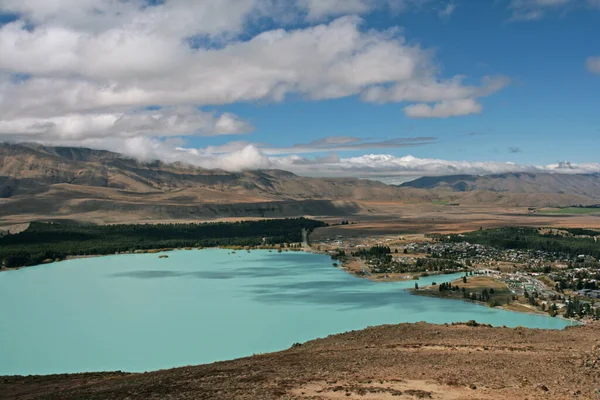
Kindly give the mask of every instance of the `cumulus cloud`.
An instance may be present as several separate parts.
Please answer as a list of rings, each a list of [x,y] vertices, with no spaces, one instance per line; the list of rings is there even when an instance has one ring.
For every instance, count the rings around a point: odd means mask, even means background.
[[[366,13],[375,9],[387,8],[395,13],[410,7],[419,7],[435,0],[296,0],[296,6],[306,11],[308,20],[318,20],[327,17],[349,14],[355,14],[357,15]]]
[[[80,139],[87,138],[152,136],[185,136],[190,135],[205,136],[248,133],[254,129],[251,125],[232,114],[226,113],[221,114],[204,112],[192,107],[174,107],[157,110],[143,110],[124,113],[101,113],[75,114],[46,118],[27,117],[11,120],[0,120],[0,135],[12,135],[18,137],[53,139]]]
[[[358,157],[340,158],[331,162],[325,162],[294,156],[272,159],[272,165],[281,168],[293,171],[301,175],[320,176],[335,176],[340,177],[357,176],[374,179],[388,181],[398,178],[429,176],[439,176],[461,174],[483,175],[514,172],[549,173],[565,173],[569,174],[582,173],[600,173],[600,164],[596,163],[584,164],[573,164],[566,162],[548,165],[525,165],[508,162],[489,162],[455,161],[417,158],[412,156],[397,157],[383,154],[371,154]]]
[[[586,66],[587,68],[591,73],[600,74],[600,57],[589,57],[586,62]]]
[[[480,175],[523,172],[538,173],[583,174],[600,173],[600,163],[587,163],[577,164],[566,161],[545,165],[518,164],[513,162],[468,161],[420,158],[408,155],[400,157],[388,154],[370,154],[354,157],[342,157],[335,152],[338,146],[344,146],[354,143],[354,139],[350,140],[343,137],[323,140],[331,144],[330,148],[316,146],[312,149],[295,147],[275,148],[265,144],[257,144],[243,141],[233,142],[220,146],[210,146],[203,148],[188,148],[179,138],[159,139],[148,137],[116,138],[112,137],[105,139],[88,138],[81,140],[60,140],[52,143],[67,146],[76,145],[111,150],[142,161],[160,160],[167,163],[177,162],[208,169],[219,169],[232,172],[261,169],[280,169],[290,171],[302,176],[327,177],[362,177],[391,183],[422,176],[439,176],[465,174]],[[325,156],[313,155],[326,152]],[[381,146],[375,143],[374,148]]]
[[[145,139],[143,143],[138,139],[126,139],[127,145],[119,144],[119,148],[125,148],[128,155],[148,160],[159,159],[167,161],[182,161],[191,165],[207,168],[215,167],[230,171],[238,171],[248,169],[281,169],[291,171],[300,175],[323,177],[361,177],[387,181],[397,178],[465,174],[482,175],[515,172],[576,174],[577,173],[600,173],[600,163],[574,164],[566,161],[548,165],[526,165],[509,162],[455,161],[436,159],[417,158],[409,155],[401,157],[385,154],[369,154],[357,157],[343,158],[333,152],[323,157],[303,157],[296,154],[281,155],[276,152],[272,155],[268,155],[255,145],[247,143],[224,153],[216,152],[212,149],[190,149],[160,141]]]
[[[280,101],[289,93],[298,93],[313,99],[336,98],[359,94],[373,86],[393,83],[414,93],[405,100],[427,96],[433,101],[442,100],[439,95],[417,93],[462,89],[458,78],[431,88],[436,78],[429,51],[407,44],[397,29],[385,31],[363,30],[358,17],[342,17],[329,23],[293,30],[276,29],[259,33],[249,40],[225,39],[220,48],[207,47],[191,48],[185,39],[195,35],[224,35],[242,30],[244,21],[255,12],[265,12],[258,0],[225,0],[198,2],[174,0],[155,6],[142,7],[143,1],[103,1],[97,10],[92,2],[26,0],[2,2],[2,10],[20,12],[37,23],[32,30],[25,18],[0,26],[0,92],[0,107],[3,115],[56,116],[63,113],[112,107],[123,108],[157,104],[168,106],[185,104],[216,105],[241,101],[268,100]],[[30,78],[17,82],[12,79],[15,73]],[[400,101],[397,96],[390,95],[389,101]]]
[[[462,116],[482,112],[482,107],[475,99],[487,96],[504,88],[510,83],[510,79],[506,77],[484,77],[480,86],[469,86],[461,84],[465,77],[460,76],[444,81],[436,80],[432,75],[424,78],[408,82],[399,83],[390,87],[372,86],[363,93],[363,99],[372,102],[403,102],[407,101],[428,102],[438,102],[432,105],[424,104],[415,104],[404,108],[405,114],[410,117],[421,118],[442,118],[452,116]]]
[[[128,30],[138,29],[153,30],[164,36],[183,37],[194,34],[207,34],[213,36],[221,35],[225,33],[240,33],[250,14],[254,12],[255,18],[267,13],[271,0],[170,0],[166,1],[130,0],[3,0],[0,4],[1,11],[19,14],[22,18],[37,26],[62,27],[71,31],[90,33],[106,32],[124,26]]]
[[[204,136],[247,133],[253,130],[251,124],[232,114],[219,112],[217,107],[242,102],[281,102],[291,95],[303,97],[306,101],[333,99],[356,95],[368,102],[419,103],[405,108],[406,115],[418,117],[440,117],[481,112],[478,98],[490,95],[508,85],[509,79],[501,77],[486,77],[477,85],[467,85],[463,76],[443,77],[431,51],[405,39],[399,27],[383,30],[367,29],[359,15],[384,7],[396,11],[427,4],[430,0],[260,0],[52,0],[0,0],[0,13],[17,14],[16,20],[0,25],[0,139],[35,141],[50,144],[70,144],[123,151],[142,159],[155,158],[175,161],[179,157],[203,160],[201,165],[219,167],[230,164],[243,168],[253,165],[264,168],[274,162],[270,157],[283,150],[240,142],[229,152],[219,153],[208,147],[199,153],[179,151],[170,137]],[[309,149],[325,152],[420,145],[432,142],[433,138],[399,139],[378,142],[357,138],[337,138],[338,142],[309,143],[284,150],[298,155]],[[265,19],[278,29],[261,30]]]
[[[425,104],[418,104],[405,107],[404,111],[407,116],[417,118],[444,118],[454,116],[461,116],[481,113],[482,107],[475,99],[462,99],[460,100],[444,100],[432,106]]]
[[[184,141],[180,138],[174,138],[160,139],[152,137],[135,137],[125,138],[119,137],[74,139],[36,140],[36,143],[47,145],[72,146],[108,150],[118,153],[128,158],[132,158],[142,162],[162,161],[169,164],[176,163],[208,169],[218,169],[233,172],[246,170],[267,169],[277,167],[272,159],[253,144],[249,143],[239,146],[233,146],[226,152],[217,152],[210,148],[190,148],[184,147]]]
[[[422,102],[432,102],[444,100],[456,100],[481,97],[487,96],[504,88],[510,83],[509,77],[484,77],[480,86],[471,86],[463,85],[464,76],[457,76],[447,80],[438,80],[430,72],[427,76],[406,82],[400,82],[394,85],[388,87],[380,86],[373,86],[364,91],[363,96],[364,100],[377,103],[413,101]]]
[[[25,115],[45,116],[107,108],[124,109],[156,104],[165,105],[195,104],[200,105],[217,105],[245,101],[265,100],[282,101],[287,93],[299,93],[310,99],[330,99],[358,94],[374,85],[393,82],[410,88],[412,95],[406,101],[425,97],[433,101],[447,96],[437,87],[437,97],[429,87],[413,82],[429,63],[428,55],[421,48],[406,45],[395,31],[360,31],[360,19],[352,17],[343,17],[328,24],[290,31],[280,29],[261,33],[248,41],[228,43],[223,49],[192,49],[180,43],[169,43],[133,32],[117,33],[111,32],[97,36],[82,36],[76,33],[56,33],[50,28],[43,32],[26,30],[20,21],[0,27],[0,53],[8,56],[0,58],[0,69],[8,72],[0,80],[0,117]],[[10,73],[28,74],[31,78],[15,82]],[[453,79],[452,90],[461,90],[460,84]],[[73,34],[71,40],[64,37]]]

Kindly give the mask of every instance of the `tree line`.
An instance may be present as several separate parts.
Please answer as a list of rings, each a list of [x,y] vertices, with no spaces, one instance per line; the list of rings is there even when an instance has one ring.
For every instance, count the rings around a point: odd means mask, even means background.
[[[192,224],[148,224],[106,225],[43,223],[32,222],[28,229],[18,234],[0,237],[0,265],[9,268],[35,265],[48,261],[62,260],[68,256],[83,255],[102,255],[153,249],[195,247],[240,246],[255,246],[302,242],[302,229],[306,229],[310,234],[315,228],[326,226],[325,222],[304,218]]]
[[[459,235],[451,235],[448,237],[440,237],[440,240],[454,242],[466,242],[506,249],[536,250],[551,253],[560,253],[575,257],[579,255],[588,255],[596,258],[600,258],[600,244],[595,242],[592,237],[576,237],[551,234],[541,234],[537,228],[519,227],[507,227],[501,228],[475,231]],[[580,234],[596,232],[587,230],[570,228],[570,233],[576,234]]]

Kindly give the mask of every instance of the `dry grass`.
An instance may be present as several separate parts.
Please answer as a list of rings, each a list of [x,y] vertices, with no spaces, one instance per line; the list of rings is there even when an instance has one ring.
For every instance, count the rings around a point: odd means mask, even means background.
[[[481,227],[485,229],[508,226],[559,227],[577,227],[600,228],[600,217],[588,215],[563,216],[565,215],[552,216],[527,213],[527,208],[488,206],[470,206],[452,207],[425,205],[415,205],[407,206],[400,204],[395,204],[392,208],[390,204],[378,213],[354,215],[348,218],[353,224],[319,229],[312,238],[316,241],[341,235],[347,237],[383,236],[390,235],[398,236],[421,235],[431,233],[458,233],[477,230]]]
[[[208,365],[175,369],[143,374],[92,374],[33,377],[0,378],[0,399],[93,400],[205,399],[218,400],[250,399],[254,400],[281,399],[387,399],[414,400],[419,398],[443,400],[456,399],[597,399],[597,390],[600,386],[600,326],[593,325],[571,328],[561,331],[434,325],[419,323],[376,327],[309,342],[286,351]]]

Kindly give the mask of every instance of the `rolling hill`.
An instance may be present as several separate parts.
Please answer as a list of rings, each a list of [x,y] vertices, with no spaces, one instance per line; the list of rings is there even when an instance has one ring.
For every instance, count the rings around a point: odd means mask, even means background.
[[[0,144],[0,220],[5,219],[5,225],[37,220],[82,220],[106,223],[128,221],[203,220],[221,218],[316,216],[339,216],[372,213],[386,214],[390,203],[398,206],[447,202],[475,205],[518,206],[566,206],[574,204],[595,204],[600,202],[600,175],[513,174],[484,176],[425,177],[399,186],[387,185],[381,182],[354,178],[314,178],[298,176],[290,172],[278,170],[247,171],[235,173],[219,170],[209,170],[181,164],[166,164],[159,161],[144,163],[107,151],[68,147],[49,147],[32,144],[6,144]]]
[[[508,173],[482,176],[460,175],[437,177],[424,177],[399,185],[404,188],[439,189],[458,192],[489,191],[493,192],[518,193],[537,193],[558,194],[589,197],[594,198],[600,198],[600,174],[560,174],[540,173],[536,174],[528,173]]]

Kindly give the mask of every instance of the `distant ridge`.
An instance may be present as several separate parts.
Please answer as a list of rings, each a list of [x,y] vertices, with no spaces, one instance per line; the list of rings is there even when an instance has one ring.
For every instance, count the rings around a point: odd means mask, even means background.
[[[71,147],[51,147],[34,144],[0,144],[0,220],[17,215],[16,224],[41,218],[45,220],[64,219],[118,222],[124,220],[169,220],[320,215],[338,216],[365,213],[386,213],[385,203],[410,207],[416,204],[430,204],[434,203],[538,207],[598,204],[600,200],[600,174],[586,175],[564,175],[519,173],[482,176],[463,175],[420,178],[399,186],[387,185],[381,182],[354,178],[306,178],[283,170],[263,170],[236,172],[203,169],[178,163],[168,164],[159,161],[144,163],[110,151]]]
[[[575,174],[529,173],[524,172],[520,173],[508,173],[479,176],[473,175],[458,175],[439,177],[425,177],[404,183],[399,186],[405,188],[434,189],[448,190],[458,192],[487,191],[513,193],[547,193],[583,196],[595,198],[600,198],[600,174]]]

